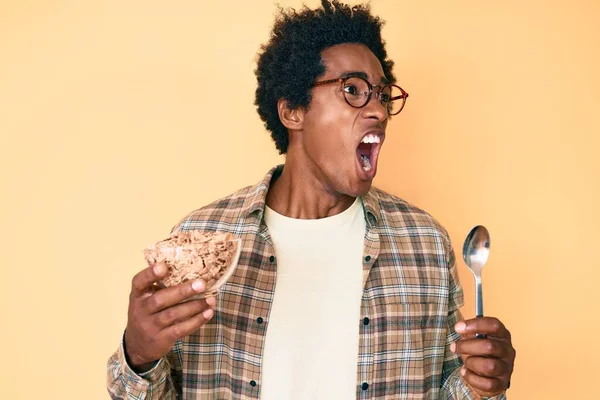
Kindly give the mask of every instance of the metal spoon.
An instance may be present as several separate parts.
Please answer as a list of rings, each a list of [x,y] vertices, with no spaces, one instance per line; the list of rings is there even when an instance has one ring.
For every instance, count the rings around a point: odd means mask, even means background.
[[[488,231],[484,226],[478,225],[473,228],[466,237],[463,248],[463,258],[466,264],[473,274],[475,279],[476,289],[476,317],[483,317],[483,305],[482,282],[481,276],[482,270],[488,259],[490,246],[490,236]],[[476,338],[483,338],[486,336],[478,333]]]

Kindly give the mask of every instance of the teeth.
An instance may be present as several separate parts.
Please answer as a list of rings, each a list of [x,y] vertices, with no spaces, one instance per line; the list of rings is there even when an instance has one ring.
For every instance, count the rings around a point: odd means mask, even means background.
[[[380,138],[378,135],[372,134],[368,134],[362,139],[361,143],[380,143]]]
[[[369,171],[370,171],[372,167],[368,157],[363,154],[361,154],[361,159],[363,167],[364,170],[368,172]]]

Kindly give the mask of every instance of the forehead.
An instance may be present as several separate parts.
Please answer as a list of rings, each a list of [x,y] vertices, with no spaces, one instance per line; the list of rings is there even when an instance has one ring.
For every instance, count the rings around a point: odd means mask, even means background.
[[[326,49],[322,53],[322,59],[325,66],[326,70],[322,78],[327,79],[336,78],[347,72],[363,72],[368,76],[368,80],[373,83],[378,83],[385,79],[381,64],[377,58],[369,48],[362,44],[349,43],[336,45]]]

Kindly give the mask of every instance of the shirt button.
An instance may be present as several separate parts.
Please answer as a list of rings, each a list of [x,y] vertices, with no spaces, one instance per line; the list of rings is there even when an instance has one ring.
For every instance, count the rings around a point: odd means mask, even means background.
[[[263,319],[262,317],[258,317],[257,319],[257,323],[260,324],[262,324],[264,320]]]
[[[270,256],[269,259],[269,260],[272,264],[275,260],[275,257],[274,256]]]
[[[362,322],[364,326],[369,325],[370,321],[370,319],[366,317],[362,319],[364,320]]]
[[[363,390],[367,390],[369,386],[368,384],[369,383],[363,382],[361,386],[362,391]]]
[[[370,262],[371,258],[370,254],[369,256],[368,254],[365,258],[366,263],[367,262]]]
[[[252,380],[251,379],[250,384],[253,388],[254,387],[257,385],[256,381]]]

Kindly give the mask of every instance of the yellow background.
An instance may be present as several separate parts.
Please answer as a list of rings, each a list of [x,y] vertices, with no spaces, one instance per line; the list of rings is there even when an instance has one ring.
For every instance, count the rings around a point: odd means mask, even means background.
[[[254,58],[260,44],[266,40],[276,8],[275,1],[116,1],[0,0],[0,144],[2,276],[0,399],[105,399],[105,362],[118,345],[125,322],[130,278],[144,266],[141,248],[163,237],[184,214],[242,186],[254,183],[274,164],[282,162],[254,109]],[[376,184],[430,211],[449,231],[459,253],[467,231],[475,224],[486,224],[492,235],[492,256],[484,272],[485,314],[499,316],[512,331],[518,354],[510,399],[565,399],[596,398],[600,353],[599,328],[599,189],[600,4],[597,0],[517,1],[421,1],[373,0],[373,9],[388,21],[384,31],[400,84],[411,94],[405,110],[390,125]],[[465,316],[474,316],[473,279],[461,260],[459,266],[466,297]],[[298,0],[281,1],[282,5],[301,6]]]

